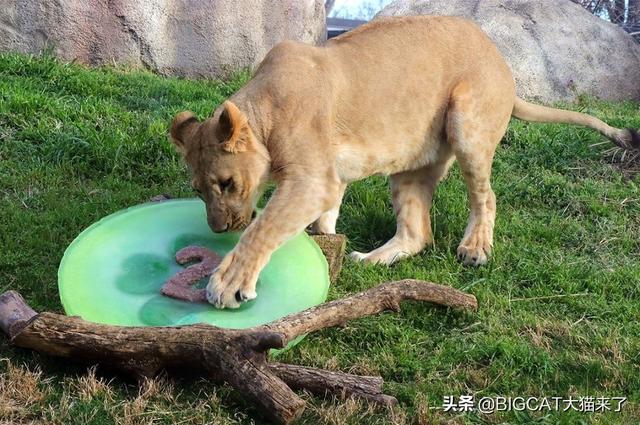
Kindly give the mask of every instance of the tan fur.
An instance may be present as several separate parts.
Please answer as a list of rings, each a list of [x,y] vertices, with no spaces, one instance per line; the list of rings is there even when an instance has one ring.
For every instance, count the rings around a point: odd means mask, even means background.
[[[251,130],[248,125],[248,121],[245,115],[232,103],[225,100],[223,112],[219,122],[224,123],[222,131],[228,133],[222,138],[226,139],[222,145],[223,149],[227,152],[232,153],[237,153],[246,151],[251,138],[250,134]]]
[[[379,19],[317,47],[287,41],[271,49],[251,80],[202,123],[194,123],[191,113],[178,114],[170,134],[192,168],[195,188],[201,192],[207,206],[209,224],[215,232],[246,227],[251,212],[266,180],[274,180],[278,187],[261,215],[247,226],[237,246],[227,255],[207,286],[209,301],[219,307],[238,307],[241,301],[256,297],[255,284],[259,273],[277,247],[312,223],[319,232],[333,232],[346,183],[376,174],[390,175],[397,230],[391,241],[369,253],[352,253],[354,259],[388,264],[420,251],[433,240],[429,212],[434,191],[454,159],[458,160],[469,191],[471,215],[457,255],[465,264],[477,265],[486,262],[492,247],[496,202],[490,183],[491,165],[496,147],[503,136],[512,115],[525,119],[573,123],[593,127],[614,140],[631,140],[631,133],[615,129],[590,116],[532,105],[516,98],[512,73],[495,46],[475,24],[457,17],[408,17]],[[235,191],[222,187],[232,177]]]

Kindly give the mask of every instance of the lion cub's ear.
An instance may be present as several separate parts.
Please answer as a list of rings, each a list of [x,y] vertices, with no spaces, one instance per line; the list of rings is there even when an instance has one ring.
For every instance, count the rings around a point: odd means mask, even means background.
[[[250,129],[247,118],[242,111],[239,110],[235,104],[229,101],[225,101],[223,105],[223,110],[220,116],[218,127],[222,142],[222,146],[225,151],[232,153],[242,152],[246,151],[250,136]]]
[[[192,138],[200,123],[192,112],[188,111],[184,111],[177,114],[173,121],[170,131],[171,140],[182,154],[186,155],[188,148],[188,146]]]

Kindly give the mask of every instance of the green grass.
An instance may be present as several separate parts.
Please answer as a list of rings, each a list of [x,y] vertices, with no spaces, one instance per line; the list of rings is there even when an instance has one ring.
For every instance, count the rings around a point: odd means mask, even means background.
[[[438,189],[432,214],[436,245],[394,267],[368,266],[347,261],[337,284],[330,289],[332,300],[373,286],[382,281],[411,277],[438,282],[468,291],[479,297],[479,313],[466,314],[407,303],[400,314],[385,314],[348,323],[346,327],[314,333],[285,355],[283,361],[384,376],[387,391],[398,398],[401,405],[391,413],[366,406],[305,396],[311,404],[301,423],[512,423],[517,424],[640,423],[640,177],[626,177],[606,159],[602,137],[586,129],[514,121],[497,153],[492,181],[498,202],[494,257],[486,267],[465,268],[455,261],[455,250],[464,230],[468,213],[466,191],[457,166]],[[187,170],[166,139],[167,126],[176,112],[189,108],[204,118],[248,77],[243,73],[229,82],[168,79],[147,73],[108,68],[91,70],[49,59],[0,54],[0,291],[17,288],[35,309],[61,312],[55,273],[65,248],[82,229],[104,216],[164,192],[176,196],[191,196]],[[108,372],[88,373],[86,368],[12,347],[5,338],[0,341],[0,421],[59,423],[250,423],[257,413],[227,386],[217,388],[205,381],[170,376],[138,386]],[[589,414],[573,412],[508,412],[491,415],[446,413],[439,409],[446,395],[472,394],[480,396],[626,396],[629,400],[621,413]],[[386,179],[372,178],[350,186],[337,228],[351,239],[349,249],[370,250],[392,236],[395,226]],[[583,99],[567,107],[596,115],[617,126],[640,127],[640,111],[638,103],[609,103]]]

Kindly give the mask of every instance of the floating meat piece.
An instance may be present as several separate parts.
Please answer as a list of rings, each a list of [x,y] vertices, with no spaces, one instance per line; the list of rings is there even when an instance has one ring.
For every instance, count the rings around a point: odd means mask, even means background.
[[[194,289],[192,286],[196,284],[200,279],[211,275],[214,269],[220,264],[222,257],[207,248],[198,246],[188,246],[178,251],[175,256],[177,262],[182,265],[192,262],[197,262],[184,269],[177,273],[164,284],[161,289],[162,294],[179,299],[192,302],[201,302],[206,301],[205,289]]]

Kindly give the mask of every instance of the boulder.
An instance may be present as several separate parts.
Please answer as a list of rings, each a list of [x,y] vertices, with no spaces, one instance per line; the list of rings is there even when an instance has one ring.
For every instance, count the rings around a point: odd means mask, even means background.
[[[609,100],[640,100],[640,45],[622,29],[595,16],[569,0],[547,1],[507,0],[398,0],[383,9],[377,16],[414,15],[449,15],[465,17],[478,23],[502,52],[513,71],[519,96],[544,102],[570,101],[580,94],[586,94]]]
[[[161,74],[191,77],[223,77],[236,70],[257,65],[274,44],[286,39],[315,43],[321,43],[326,37],[324,2],[320,0],[71,0],[0,0],[0,51],[17,51],[36,54],[48,49],[62,59],[92,65],[117,63],[145,67]]]

